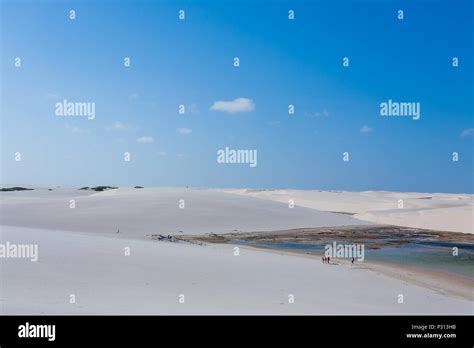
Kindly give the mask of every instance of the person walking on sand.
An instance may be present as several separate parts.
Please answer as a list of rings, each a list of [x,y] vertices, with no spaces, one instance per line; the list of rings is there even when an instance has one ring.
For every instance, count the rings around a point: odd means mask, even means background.
[[[322,263],[325,263],[325,257],[323,255],[322,259]]]
[[[353,256],[351,263],[353,265],[355,260]]]
[[[328,255],[327,259],[327,263],[330,264],[330,258]]]

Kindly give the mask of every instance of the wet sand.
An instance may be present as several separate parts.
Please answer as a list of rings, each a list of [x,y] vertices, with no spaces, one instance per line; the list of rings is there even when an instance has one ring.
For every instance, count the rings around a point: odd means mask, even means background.
[[[302,228],[286,230],[251,232],[249,233],[237,231],[230,233],[220,234],[210,233],[203,235],[179,236],[179,239],[195,242],[224,243],[228,243],[237,240],[278,243],[288,242],[309,243],[331,243],[336,240],[343,242],[361,243],[369,241],[372,242],[365,247],[373,249],[419,241],[453,242],[474,244],[474,235],[465,233],[439,231],[387,225],[352,225],[350,226],[307,228]]]

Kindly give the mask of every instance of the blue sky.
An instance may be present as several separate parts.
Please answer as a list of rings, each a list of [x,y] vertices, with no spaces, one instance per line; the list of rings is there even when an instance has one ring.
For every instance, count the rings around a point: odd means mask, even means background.
[[[473,5],[470,1],[392,1],[23,1],[1,0],[1,184],[77,185],[245,187],[443,192],[474,192],[473,173],[474,120],[473,115]],[[422,116],[416,121],[408,117],[381,117],[379,104],[389,99],[402,102],[420,102]],[[254,169],[245,164],[217,164],[215,152],[226,147],[237,149],[257,149],[258,164]],[[95,102],[96,118],[55,116],[55,104],[64,100]],[[215,102],[234,100],[238,98],[252,99],[254,110],[233,113],[210,109]],[[342,67],[342,57],[350,57],[350,67]],[[177,113],[180,103],[187,107],[184,116]],[[295,104],[295,115],[288,115],[288,104]],[[123,161],[123,152],[131,152],[131,162]],[[123,67],[124,57],[131,57],[131,67]],[[179,9],[185,10],[186,20],[178,20]],[[233,57],[240,57],[240,68],[233,67]],[[452,57],[459,57],[459,67],[452,68]],[[341,159],[345,150],[351,155],[348,163]],[[452,162],[452,152],[459,152],[459,162]],[[69,20],[70,9],[76,10],[76,20]],[[404,20],[397,20],[398,9],[404,10]],[[295,10],[295,20],[287,18],[289,9]],[[21,67],[14,67],[15,57],[21,57]],[[14,161],[15,152],[21,152],[21,162]]]

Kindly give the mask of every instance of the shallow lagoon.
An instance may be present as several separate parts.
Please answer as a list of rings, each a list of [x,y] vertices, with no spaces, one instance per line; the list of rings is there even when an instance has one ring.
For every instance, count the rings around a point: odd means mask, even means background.
[[[381,262],[426,268],[431,270],[447,272],[456,274],[474,279],[474,244],[447,242],[443,242],[416,240],[416,241],[405,243],[395,246],[390,245],[377,249],[370,249],[370,241],[365,242],[365,261],[369,261]],[[233,240],[234,244],[248,245],[249,246],[291,251],[317,255],[323,255],[326,243],[309,243],[287,242],[261,242],[238,240]],[[453,256],[453,250],[456,246],[458,249],[458,256]],[[348,243],[346,240],[337,243]]]

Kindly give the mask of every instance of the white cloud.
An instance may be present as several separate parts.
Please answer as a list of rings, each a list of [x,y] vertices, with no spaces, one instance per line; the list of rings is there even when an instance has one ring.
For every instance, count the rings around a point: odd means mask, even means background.
[[[474,134],[474,128],[470,128],[463,130],[461,134],[461,137],[466,137],[471,135]]]
[[[139,129],[139,128],[126,123],[124,123],[120,121],[116,121],[111,127],[106,127],[106,130],[109,131],[117,130],[118,131],[135,131]]]
[[[370,126],[364,125],[365,126],[361,127],[360,132],[363,133],[369,133],[373,131],[373,128],[368,127]]]
[[[216,111],[220,111],[229,113],[248,112],[255,110],[255,104],[252,99],[244,98],[238,98],[231,101],[218,101],[214,102],[210,109]]]
[[[144,136],[139,138],[138,137],[137,142],[146,144],[153,143],[154,141],[153,137],[149,136]]]
[[[183,135],[187,135],[192,133],[192,129],[186,128],[179,128],[178,127],[177,132]]]
[[[167,153],[164,151],[161,151],[157,152],[158,157],[159,156],[163,156],[161,157],[167,156]]]

